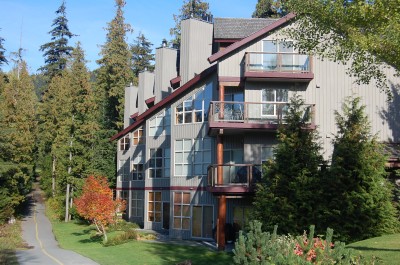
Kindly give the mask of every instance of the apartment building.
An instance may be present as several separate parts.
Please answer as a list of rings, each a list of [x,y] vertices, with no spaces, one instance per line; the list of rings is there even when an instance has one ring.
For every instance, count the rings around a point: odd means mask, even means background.
[[[380,92],[374,85],[356,85],[353,78],[348,76],[343,65],[298,53],[290,44],[289,40],[282,41],[282,30],[292,24],[293,14],[279,19],[247,19],[215,18],[213,22],[191,19],[183,20],[180,50],[164,47],[157,48],[155,72],[140,72],[138,87],[128,86],[125,91],[125,110],[124,129],[111,139],[118,140],[118,172],[117,187],[118,195],[128,201],[126,217],[129,221],[136,222],[146,229],[165,231],[171,239],[216,240],[220,249],[224,249],[226,241],[233,239],[232,234],[245,225],[254,194],[254,183],[261,178],[261,164],[273,156],[278,124],[284,122],[285,107],[291,96],[297,93],[305,100],[304,111],[309,129],[317,129],[320,134],[326,161],[332,152],[331,138],[336,131],[333,111],[341,109],[341,105],[347,96],[356,95],[362,98],[371,121],[372,131],[383,142],[389,142],[395,145],[400,142],[399,125],[396,113],[400,80],[392,77],[395,71],[388,69],[389,81],[397,101],[388,102],[385,94]],[[392,161],[398,161],[398,157],[394,156]]]

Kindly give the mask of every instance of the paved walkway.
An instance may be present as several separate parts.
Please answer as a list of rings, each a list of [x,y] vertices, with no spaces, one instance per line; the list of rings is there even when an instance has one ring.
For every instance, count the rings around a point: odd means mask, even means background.
[[[28,250],[20,250],[16,252],[17,257],[20,265],[33,265],[37,264],[44,265],[99,265],[97,263],[72,251],[61,249],[52,232],[52,227],[50,221],[45,215],[45,209],[41,195],[38,190],[33,190],[28,210],[22,221],[22,229],[23,231],[22,236],[24,240],[30,247]]]

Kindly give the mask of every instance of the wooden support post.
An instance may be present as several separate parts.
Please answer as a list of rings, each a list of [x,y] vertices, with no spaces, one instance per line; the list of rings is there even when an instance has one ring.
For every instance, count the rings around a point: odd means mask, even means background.
[[[219,85],[219,100],[220,104],[219,113],[219,119],[222,120],[224,119],[224,103],[223,103],[224,101],[225,89],[224,85]]]
[[[225,234],[226,214],[226,197],[225,195],[221,195],[219,198],[218,217],[218,235],[217,240],[218,250],[224,250],[225,248]]]

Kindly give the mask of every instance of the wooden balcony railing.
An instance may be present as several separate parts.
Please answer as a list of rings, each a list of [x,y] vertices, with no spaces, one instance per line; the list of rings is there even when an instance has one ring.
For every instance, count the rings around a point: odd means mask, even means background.
[[[277,72],[300,73],[312,73],[312,66],[309,54],[308,55],[296,53],[277,53],[255,52],[246,52],[245,57],[245,72]]]
[[[208,170],[207,187],[210,192],[221,194],[241,194],[250,193],[254,192],[255,184],[261,180],[261,165],[249,164],[216,164],[208,166]],[[218,172],[220,172],[221,176],[218,176]]]
[[[209,114],[209,120],[210,128],[221,126],[231,123],[236,124],[237,128],[246,127],[246,124],[258,124],[273,125],[284,124],[287,111],[289,107],[289,103],[268,103],[242,102],[220,101],[213,101],[210,103]],[[302,104],[303,120],[306,125],[315,126],[315,104]]]

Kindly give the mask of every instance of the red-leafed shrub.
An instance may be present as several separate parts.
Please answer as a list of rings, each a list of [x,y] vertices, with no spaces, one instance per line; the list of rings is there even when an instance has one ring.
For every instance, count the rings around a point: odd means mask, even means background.
[[[121,200],[122,199],[113,200],[113,195],[112,191],[109,187],[106,177],[96,176],[89,176],[86,180],[82,191],[82,195],[75,201],[78,214],[84,218],[94,223],[98,232],[104,236],[104,241],[107,242],[106,228],[108,225],[116,222],[116,213],[119,211],[124,211],[125,207],[125,201]]]

